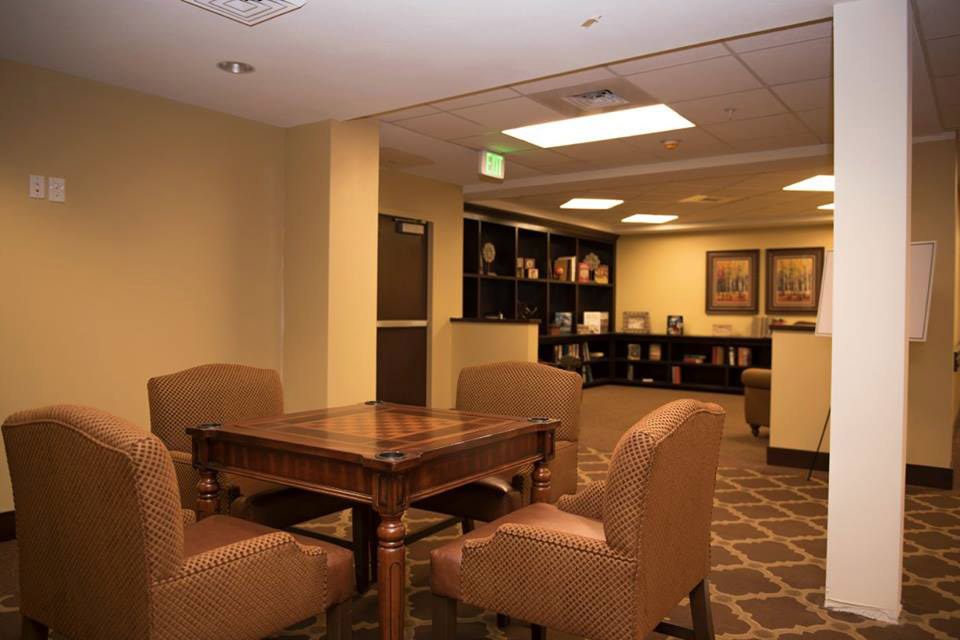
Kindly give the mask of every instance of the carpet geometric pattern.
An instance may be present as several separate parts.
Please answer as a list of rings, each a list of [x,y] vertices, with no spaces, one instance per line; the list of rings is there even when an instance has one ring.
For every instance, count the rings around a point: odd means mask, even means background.
[[[726,640],[770,639],[787,640],[830,640],[848,638],[864,640],[944,640],[960,638],[960,493],[910,488],[906,502],[903,598],[904,611],[899,625],[888,625],[849,614],[828,611],[822,608],[826,542],[826,481],[816,477],[807,482],[804,472],[754,468],[721,467],[718,474],[712,533],[712,602],[717,637]],[[407,639],[426,640],[430,639],[429,550],[457,536],[460,530],[454,527],[407,547],[408,586]],[[15,588],[15,542],[0,544],[0,638],[18,638],[19,626]],[[457,638],[519,639],[529,637],[529,628],[517,621],[506,630],[497,629],[494,614],[461,605]],[[359,640],[373,640],[378,636],[376,589],[354,601],[354,636]],[[605,477],[610,454],[588,449],[580,452],[579,473],[581,484]],[[313,640],[325,637],[324,616],[316,616],[271,637],[280,640]],[[348,511],[309,523],[308,527],[348,538],[350,527]],[[435,515],[414,510],[407,517],[408,529],[417,529],[437,520]],[[689,625],[689,614],[684,601],[671,614],[672,622]],[[573,636],[550,631],[550,640],[565,640]],[[869,524],[865,522],[864,535],[869,535]]]

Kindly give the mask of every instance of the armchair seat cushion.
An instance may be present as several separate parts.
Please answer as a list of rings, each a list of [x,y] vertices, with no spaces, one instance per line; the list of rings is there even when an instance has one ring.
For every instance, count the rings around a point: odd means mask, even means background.
[[[260,536],[278,532],[276,530],[248,520],[220,515],[213,515],[184,528],[184,559],[208,551]],[[329,603],[343,602],[354,593],[354,560],[352,552],[340,546],[309,537],[290,533],[295,541],[304,547],[313,547],[320,548],[325,552],[327,560],[327,599]]]
[[[602,522],[562,511],[547,503],[534,503],[478,528],[467,534],[449,543],[431,551],[431,586],[433,593],[455,599],[460,599],[460,577],[464,546],[468,540],[487,538],[493,535],[499,527],[505,524],[521,524],[597,540],[601,542],[605,540]]]

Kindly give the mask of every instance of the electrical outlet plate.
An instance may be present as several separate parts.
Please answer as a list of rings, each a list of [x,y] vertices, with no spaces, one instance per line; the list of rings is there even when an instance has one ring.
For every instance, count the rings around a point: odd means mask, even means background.
[[[52,202],[65,202],[65,178],[49,177],[48,182],[48,199]]]
[[[42,199],[46,197],[45,180],[44,176],[34,175],[30,175],[29,182],[29,196],[32,198]]]

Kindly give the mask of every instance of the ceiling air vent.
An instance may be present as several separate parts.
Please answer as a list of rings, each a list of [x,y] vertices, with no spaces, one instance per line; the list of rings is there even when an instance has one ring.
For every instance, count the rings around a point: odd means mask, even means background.
[[[564,101],[575,106],[581,110],[588,111],[603,109],[630,104],[628,100],[620,96],[608,89],[599,89],[569,96],[561,97]]]
[[[255,25],[300,8],[305,4],[307,0],[182,0],[187,3],[205,9],[249,26]]]
[[[731,201],[731,199],[722,197],[706,195],[694,195],[678,201],[678,202],[683,203],[719,204]]]

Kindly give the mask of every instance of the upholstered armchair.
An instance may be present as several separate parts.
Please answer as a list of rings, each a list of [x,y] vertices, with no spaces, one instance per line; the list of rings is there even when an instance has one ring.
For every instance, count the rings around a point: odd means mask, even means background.
[[[551,501],[556,501],[562,494],[576,493],[579,422],[582,392],[582,377],[576,373],[536,363],[524,362],[503,362],[464,368],[458,377],[456,410],[513,416],[543,416],[560,419],[560,424],[556,431],[556,457],[547,464],[551,472]],[[515,472],[489,478],[415,503],[414,507],[451,515],[464,519],[464,529],[470,531],[474,519],[489,522],[519,508],[530,501],[533,468],[531,464]]]
[[[152,430],[170,450],[176,472],[182,507],[193,509],[196,503],[199,473],[192,465],[191,440],[185,428],[206,423],[227,423],[245,419],[267,417],[283,413],[283,387],[277,371],[232,364],[207,364],[150,379],[147,384]],[[353,509],[353,542],[357,557],[357,586],[362,591],[366,590],[369,578],[367,557],[369,545],[366,523],[369,519],[365,508],[335,497],[222,472],[219,476],[221,501],[219,512],[280,529],[349,508]]]
[[[720,406],[680,399],[650,413],[626,432],[615,448],[606,481],[593,483],[579,493],[562,497],[555,506],[536,502],[431,552],[431,588],[434,595],[434,640],[455,638],[457,601],[503,613],[532,623],[534,638],[543,638],[547,627],[596,640],[638,640],[653,631],[699,640],[714,638],[708,591],[710,532],[714,488],[724,414]],[[660,621],[688,594],[693,614],[693,631]]]
[[[157,640],[235,640],[260,638],[326,610],[331,638],[349,638],[353,578],[352,555],[347,549],[311,539],[305,539],[236,518],[215,515],[196,524],[193,513],[181,508],[174,469],[165,446],[154,436],[121,419],[95,409],[71,406],[55,406],[13,414],[2,427],[14,492],[20,571],[20,603],[24,640],[46,638],[51,627],[64,637],[88,640],[130,638]]]
[[[744,387],[744,409],[746,421],[749,425],[754,436],[759,436],[760,426],[770,426],[771,402],[771,381],[772,373],[770,369],[750,368],[744,370],[741,375],[741,381]]]

